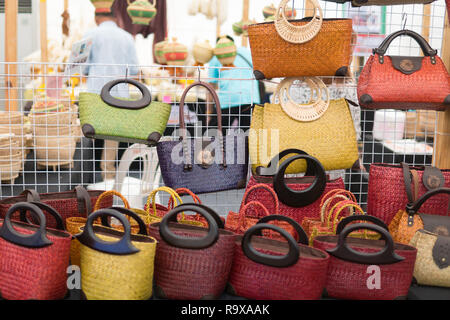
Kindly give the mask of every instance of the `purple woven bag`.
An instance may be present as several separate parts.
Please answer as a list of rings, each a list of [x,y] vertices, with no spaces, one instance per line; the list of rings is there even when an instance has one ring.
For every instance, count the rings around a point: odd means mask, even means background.
[[[159,141],[157,149],[162,177],[165,185],[173,189],[186,188],[197,194],[245,188],[248,170],[248,138],[243,134],[222,136],[222,118],[220,102],[216,92],[210,84],[203,82],[196,82],[185,89],[180,101],[180,118],[181,141]],[[186,127],[184,117],[184,101],[189,90],[196,86],[203,86],[210,92],[216,105],[218,124],[217,137],[190,139],[186,138]]]

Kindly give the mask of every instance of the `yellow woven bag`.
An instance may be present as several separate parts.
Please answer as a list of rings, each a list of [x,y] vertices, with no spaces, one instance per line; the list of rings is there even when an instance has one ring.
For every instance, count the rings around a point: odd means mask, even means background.
[[[132,234],[130,224],[124,215],[113,209],[103,209],[91,214],[82,230],[76,237],[80,243],[81,269],[81,277],[82,289],[88,300],[148,300],[152,295],[154,263],[157,241],[153,238],[148,236],[146,230],[144,234]],[[118,230],[97,225],[93,226],[93,222],[102,216],[112,216],[122,223],[124,231]]]
[[[310,86],[315,82],[320,83],[318,79],[306,81],[312,92],[318,92],[318,98],[313,99],[307,104],[295,104],[289,94],[289,86],[295,79],[284,79],[274,94],[280,100],[280,104],[265,104],[264,107],[256,106],[253,112],[249,136],[249,149],[253,172],[259,166],[266,167],[272,158],[284,150],[293,148],[302,150],[318,159],[327,171],[351,168],[358,159],[358,149],[356,133],[348,103],[346,99],[328,100],[319,97],[328,92],[325,86]],[[304,161],[300,160],[291,164],[286,172],[289,174],[305,172],[306,166]],[[281,163],[293,155],[290,154],[283,158]]]

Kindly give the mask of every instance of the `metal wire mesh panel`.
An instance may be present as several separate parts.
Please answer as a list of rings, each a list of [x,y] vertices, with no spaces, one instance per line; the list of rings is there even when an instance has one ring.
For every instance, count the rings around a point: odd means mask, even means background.
[[[21,113],[5,112],[0,114],[0,152],[1,198],[17,194],[30,187],[41,193],[69,190],[80,184],[92,189],[115,189],[122,192],[134,207],[142,208],[146,198],[152,189],[163,184],[155,149],[146,146],[87,139],[82,134],[78,117],[77,99],[80,93],[88,91],[91,82],[98,82],[97,87],[111,80],[127,77],[138,79],[147,85],[154,100],[171,103],[172,111],[163,139],[174,138],[179,140],[179,101],[185,86],[199,79],[216,85],[221,98],[224,129],[249,129],[252,109],[247,100],[259,101],[258,85],[249,90],[248,82],[254,82],[254,77],[237,77],[230,73],[230,68],[138,66],[122,65],[81,65],[26,63],[0,63],[0,110],[16,109]],[[345,179],[347,189],[355,193],[361,205],[366,206],[369,167],[374,162],[393,163],[404,162],[417,165],[431,165],[433,145],[437,124],[436,111],[372,111],[351,107],[352,115],[357,133],[361,165],[358,170],[342,170],[330,173],[333,178],[341,176]],[[434,49],[441,50],[445,13],[445,0],[439,0],[429,5],[402,5],[383,7],[376,6],[355,8],[350,5],[320,1],[325,18],[352,17],[354,24],[354,38],[351,76],[343,78],[324,77],[332,99],[345,98],[357,102],[356,86],[358,77],[372,50],[390,33],[406,28],[422,34]],[[209,129],[217,128],[215,106],[209,94],[202,88],[195,88],[187,95],[184,113],[190,135],[200,137]],[[238,210],[244,193],[243,189],[200,195],[202,202],[213,207],[222,215]],[[420,47],[409,38],[400,37],[393,42],[387,54],[421,56]],[[116,96],[137,99],[140,93],[134,87],[119,86],[113,89]],[[302,86],[294,86],[291,91],[295,100],[308,99],[310,93]],[[270,101],[270,96],[280,79],[264,81],[267,95],[259,102]],[[299,16],[304,14],[305,8],[303,1],[297,0],[292,3]],[[96,67],[96,76],[85,77],[86,67]],[[167,204],[168,195],[159,194],[159,203]],[[250,73],[251,68],[239,68]]]

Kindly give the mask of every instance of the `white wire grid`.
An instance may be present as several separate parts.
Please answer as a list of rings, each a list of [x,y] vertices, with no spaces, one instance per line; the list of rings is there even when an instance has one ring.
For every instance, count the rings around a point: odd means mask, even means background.
[[[113,144],[107,147],[106,161],[102,161],[103,146],[101,141],[83,138],[79,126],[76,107],[71,108],[80,93],[86,90],[87,77],[82,75],[81,66],[73,66],[68,74],[63,71],[69,66],[64,64],[20,63],[10,64],[0,63],[0,111],[10,103],[27,116],[32,104],[53,101],[58,105],[65,105],[68,119],[59,118],[51,124],[40,126],[32,116],[17,124],[6,125],[0,124],[0,136],[6,132],[16,132],[15,144],[12,138],[8,143],[0,141],[0,173],[2,178],[0,198],[15,195],[28,188],[36,189],[40,193],[70,190],[79,184],[92,188],[108,189],[117,188],[136,206],[142,207],[149,190],[164,183],[159,174],[154,149],[150,150],[140,145],[126,152],[130,144],[121,143],[116,151]],[[397,163],[404,161],[410,164],[431,165],[433,142],[437,126],[436,112],[407,112],[371,111],[352,108],[360,152],[361,170],[342,170],[331,174],[345,179],[347,189],[355,193],[362,205],[366,206],[369,165],[374,162]],[[211,78],[212,67],[178,67],[174,69],[159,66],[124,66],[102,65],[105,69],[113,67],[120,72],[96,77],[104,82],[127,76],[137,78],[148,86],[154,99],[166,101],[172,104],[172,114],[165,135],[171,135],[178,126],[178,102],[183,90],[183,86],[198,79],[208,82],[217,80],[234,82],[228,91],[222,90],[221,94],[237,98],[241,112],[234,115],[227,114],[227,109],[222,109],[225,128],[248,128],[251,117],[245,98],[249,93],[242,90],[252,78],[227,78],[227,69],[217,69],[218,78]],[[363,21],[367,16],[367,10],[384,13],[384,27],[380,29],[384,36],[403,28],[414,30],[420,34],[427,33],[430,45],[441,52],[445,10],[445,0],[439,0],[431,4],[430,15],[424,15],[424,5],[402,5],[383,7],[369,7],[353,8],[349,5],[320,1],[325,18],[347,17],[350,10]],[[372,48],[377,46],[384,37],[370,34],[373,29],[354,27],[358,39],[352,65],[352,77],[323,79],[329,86],[332,99],[344,97],[357,103],[356,80]],[[214,104],[203,89],[193,89],[188,96],[185,116],[194,134],[216,126]],[[222,215],[238,210],[244,190],[232,190],[224,192],[199,195],[202,202],[213,207]],[[387,54],[420,56],[420,48],[411,38],[401,37],[393,42]],[[297,17],[302,17],[304,10],[304,1],[297,0],[292,2],[297,11]],[[292,89],[294,96],[300,98],[307,94],[301,86]],[[133,160],[129,172],[125,154],[136,156],[141,160]],[[264,82],[269,94],[278,79]],[[42,97],[43,91],[53,96],[57,90],[64,93],[52,98]],[[137,67],[142,71],[135,76],[127,72],[133,67]],[[12,88],[6,85],[8,74],[15,81]],[[161,194],[160,203],[167,204],[167,195]],[[254,97],[258,94],[252,89],[249,96]],[[119,177],[121,186],[111,179]],[[365,41],[372,35],[375,41]],[[74,81],[79,82],[78,86],[73,87]],[[62,77],[55,77],[55,71]],[[101,175],[106,171],[106,179]]]

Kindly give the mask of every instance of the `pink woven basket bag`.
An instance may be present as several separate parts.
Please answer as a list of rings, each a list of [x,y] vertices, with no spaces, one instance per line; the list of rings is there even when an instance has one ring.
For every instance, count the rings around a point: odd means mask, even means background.
[[[227,291],[231,294],[250,299],[261,300],[316,300],[321,298],[326,283],[329,255],[324,251],[308,247],[308,239],[302,228],[292,219],[282,216],[270,216],[262,219],[242,236],[238,237],[235,242],[235,253]],[[280,217],[291,223],[300,232],[298,244],[287,231],[266,222]],[[279,241],[261,237],[262,231],[267,229],[281,234],[287,241]]]
[[[47,228],[45,215],[37,205],[30,203],[17,203],[9,209],[4,220],[0,221],[0,291],[2,298],[10,300],[52,300],[63,299],[67,292],[67,269],[69,263],[71,235],[63,230],[59,230]],[[11,221],[12,214],[18,211],[29,211],[39,221],[39,225],[20,222]],[[57,226],[63,226],[63,222],[60,216],[56,214]]]
[[[159,298],[188,300],[209,299],[217,299],[224,292],[233,260],[235,234],[229,231],[223,230],[223,223],[219,216],[211,209],[205,206],[197,204],[184,204],[174,208],[165,216],[161,222],[149,225],[149,235],[156,238],[158,242],[155,261],[155,289],[154,294]],[[184,224],[175,223],[178,214],[186,211],[191,211],[202,215],[208,221],[208,228]]]
[[[300,224],[305,217],[314,218],[320,218],[320,204],[324,195],[333,190],[345,188],[344,181],[340,178],[333,180],[328,180],[322,166],[318,160],[308,155],[304,151],[293,149],[289,149],[282,152],[272,160],[267,168],[257,167],[256,172],[250,179],[246,191],[258,184],[265,184],[276,192],[280,202],[279,207],[278,214],[290,217]],[[271,199],[267,195],[267,191],[260,189],[246,195],[243,200],[241,206],[242,206],[248,201],[257,201],[273,212],[275,208]],[[290,163],[301,159],[306,160],[308,167],[305,177],[296,178],[292,177],[286,177],[283,175]],[[276,168],[279,160],[289,154],[295,154],[299,155],[291,157],[282,163],[278,170]],[[262,217],[261,215],[256,217]]]
[[[314,247],[326,251],[330,254],[330,260],[326,284],[326,292],[329,297],[340,299],[359,300],[383,300],[406,299],[412,280],[417,251],[414,247],[395,243],[386,228],[385,224],[380,220],[374,217],[363,215],[344,218],[338,226],[336,236],[319,236],[315,238],[313,243]],[[373,240],[347,237],[353,232],[359,230],[368,230],[380,233],[382,240]],[[348,224],[356,220],[372,222],[376,224],[363,223]]]

